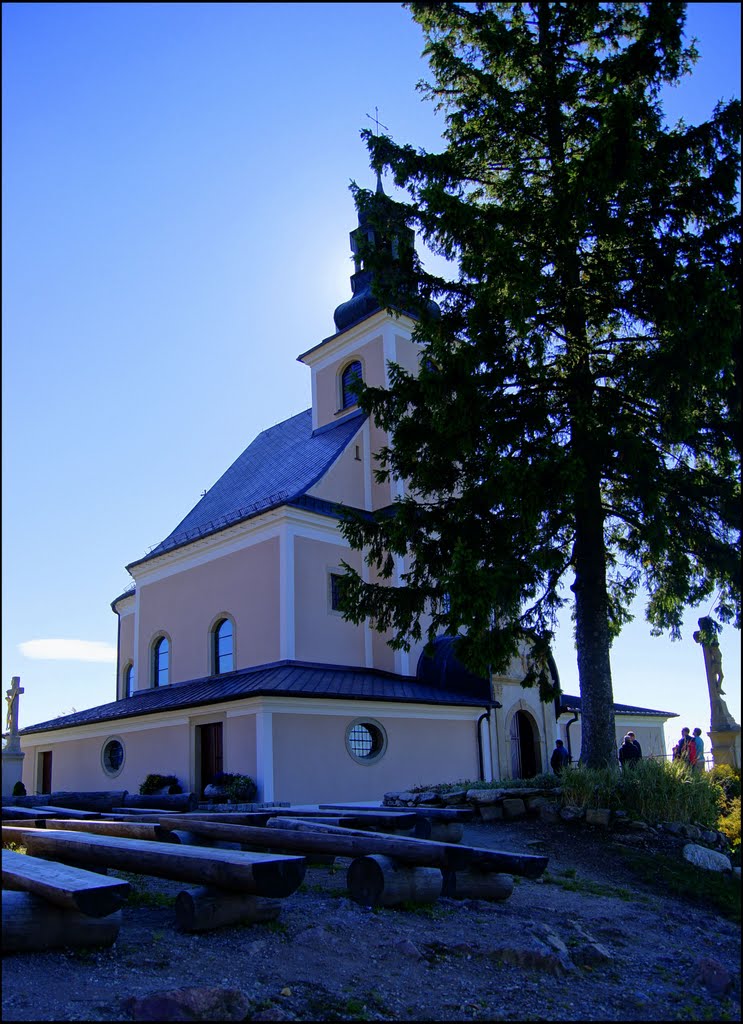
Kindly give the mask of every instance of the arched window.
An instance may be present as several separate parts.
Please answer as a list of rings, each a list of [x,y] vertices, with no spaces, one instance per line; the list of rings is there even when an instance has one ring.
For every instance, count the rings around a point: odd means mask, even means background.
[[[135,687],[134,665],[130,663],[126,668],[124,674],[124,697],[132,697]]]
[[[155,643],[153,647],[153,686],[156,687],[167,685],[169,681],[169,643],[167,637],[161,636]]]
[[[357,403],[357,398],[352,389],[355,382],[362,380],[362,367],[360,361],[353,361],[347,365],[342,374],[341,379],[341,409],[345,409]]]
[[[221,674],[232,671],[234,666],[234,643],[233,624],[229,618],[225,618],[218,621],[213,630],[213,661],[215,674]]]

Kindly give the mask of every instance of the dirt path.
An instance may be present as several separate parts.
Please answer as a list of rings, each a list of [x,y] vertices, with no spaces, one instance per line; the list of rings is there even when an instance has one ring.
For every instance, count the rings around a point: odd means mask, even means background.
[[[110,950],[6,956],[3,971],[3,1016],[5,1020],[65,1020],[194,1019],[167,1015],[161,1003],[149,1017],[133,1013],[131,999],[186,987],[238,989],[242,996],[232,1017],[224,1011],[200,1019],[307,1020],[738,1020],[740,1015],[740,929],[718,915],[683,906],[637,882],[612,839],[599,833],[531,822],[466,826],[464,844],[549,855],[548,875],[538,881],[518,880],[511,898],[502,904],[442,899],[430,907],[373,912],[352,903],[345,894],[346,860],[339,858],[333,868],[309,867],[303,887],[285,902],[277,922],[190,936],[176,932],[172,906],[127,905],[119,938]],[[147,891],[173,897],[183,885],[143,879]]]

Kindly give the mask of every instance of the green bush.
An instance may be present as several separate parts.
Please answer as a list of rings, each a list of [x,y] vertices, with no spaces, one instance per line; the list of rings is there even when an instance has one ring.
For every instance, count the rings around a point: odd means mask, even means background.
[[[731,851],[734,861],[739,864],[741,855],[741,799],[739,795],[730,802],[729,810],[720,817],[717,827],[720,831],[726,835],[731,845]]]
[[[12,792],[12,796],[16,797],[19,796],[26,796],[27,792],[26,788],[22,781],[18,781],[14,784]]]
[[[147,775],[144,781],[139,788],[140,795],[149,795],[157,793],[166,787],[169,793],[173,794],[183,792],[183,791],[176,776],[152,773]]]
[[[719,785],[723,792],[726,801],[730,802],[736,798],[740,799],[741,795],[741,772],[728,765],[723,764],[714,766],[712,770],[708,773],[708,778],[713,782]]]
[[[506,778],[493,781],[475,780],[460,780],[452,782],[429,784],[419,784],[409,787],[408,791],[413,793],[424,792],[434,792],[442,794],[460,790],[506,788],[557,788],[560,784],[560,779],[552,773],[542,773],[532,778],[526,779],[512,779]]]
[[[561,775],[563,804],[581,807],[604,807],[625,812],[629,817],[654,822],[666,821],[693,822],[712,828],[716,826],[720,808],[720,787],[708,777],[710,773],[698,773],[690,770],[683,762],[648,759],[638,762],[626,770],[618,768],[590,769],[581,765],[568,767]]]
[[[253,778],[247,775],[235,774],[231,778],[225,787],[225,792],[228,799],[234,802],[249,802],[253,800],[257,793],[257,786]]]

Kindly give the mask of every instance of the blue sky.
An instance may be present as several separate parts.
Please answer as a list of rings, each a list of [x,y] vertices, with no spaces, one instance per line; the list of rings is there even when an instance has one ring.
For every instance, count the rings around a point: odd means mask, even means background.
[[[421,32],[401,5],[385,3],[33,4],[3,4],[3,690],[19,674],[25,691],[20,703],[20,726],[115,699],[116,619],[109,604],[131,581],[124,567],[163,539],[261,430],[310,406],[309,372],[295,357],[333,332],[332,310],[350,295],[349,232],[357,222],[348,183],[374,184],[359,132],[376,111],[395,139],[435,150],[443,124],[414,86],[426,73]],[[665,731],[671,743],[680,724],[709,728],[709,706],[701,652],[690,636],[706,606],[690,613],[682,642],[650,637],[641,610],[613,647],[614,699],[680,713]],[[736,3],[690,4],[686,33],[697,37],[701,56],[692,77],[664,97],[668,119],[704,120],[718,99],[740,95],[740,6]],[[740,722],[740,635],[727,629],[721,642],[728,707]],[[568,616],[554,649],[565,692],[579,692]]]

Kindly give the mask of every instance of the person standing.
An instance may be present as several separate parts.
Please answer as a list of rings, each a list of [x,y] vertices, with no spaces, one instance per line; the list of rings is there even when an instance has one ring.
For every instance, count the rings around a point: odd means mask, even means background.
[[[642,752],[641,747],[635,736],[635,733],[632,731],[628,731],[627,735],[632,741],[636,747],[639,755],[638,759],[642,759]]]
[[[555,740],[555,748],[552,754],[550,763],[554,774],[559,775],[567,765],[569,761],[569,754],[561,739]]]
[[[673,749],[673,760],[683,760],[688,761],[688,749],[690,741],[690,730],[687,726],[682,729],[681,737],[676,745]]]
[[[690,742],[694,744],[696,749],[696,759],[694,765],[695,769],[702,772],[705,770],[704,763],[704,742],[702,738],[702,728],[696,727],[693,732],[693,736]]]
[[[619,749],[618,755],[620,764],[623,769],[638,762],[641,756],[637,745],[634,743],[629,735],[625,735],[623,742]]]

